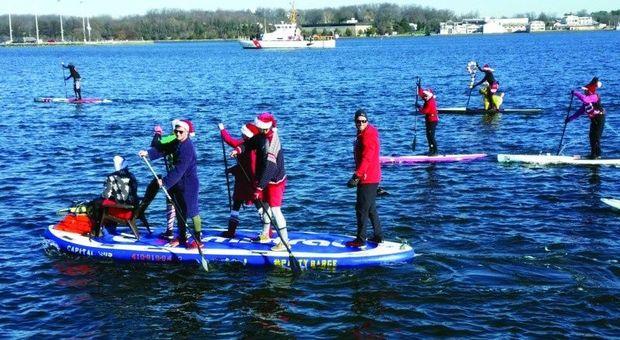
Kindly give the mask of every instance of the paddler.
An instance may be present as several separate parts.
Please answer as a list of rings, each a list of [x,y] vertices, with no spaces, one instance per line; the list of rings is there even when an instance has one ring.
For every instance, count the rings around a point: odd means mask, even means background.
[[[362,247],[366,245],[366,237],[367,221],[369,218],[375,235],[367,241],[378,243],[383,242],[383,236],[378,214],[376,208],[376,199],[377,191],[381,178],[381,168],[379,159],[380,151],[380,146],[378,130],[373,125],[369,124],[366,112],[362,109],[358,109],[354,115],[354,122],[357,130],[357,134],[354,146],[355,171],[346,185],[350,188],[356,187],[356,206],[357,234],[354,240],[346,242],[345,245],[349,247]]]
[[[228,238],[234,238],[236,230],[239,224],[239,212],[242,205],[250,205],[254,199],[255,185],[256,161],[256,151],[247,149],[236,157],[239,163],[225,170],[234,176],[233,203],[228,222],[228,227],[227,231],[223,232],[222,236]],[[225,143],[234,148],[239,146],[260,132],[253,122],[244,124],[241,128],[242,138],[238,139],[231,136],[222,123],[217,124],[220,130],[221,137]],[[260,205],[255,201],[256,208],[260,211]],[[270,232],[269,236],[273,237]]]
[[[499,82],[495,79],[494,74],[494,69],[491,68],[489,64],[485,64],[481,68],[476,62],[476,67],[485,74],[482,80],[475,84],[470,87],[473,88],[486,82],[486,89],[483,94],[481,89],[481,93],[484,95],[485,101],[485,110],[498,111],[499,107],[493,99],[493,95],[498,92],[499,86]]]
[[[596,92],[598,88],[602,88],[602,83],[598,77],[593,77],[591,81],[588,84],[581,88],[584,92],[583,94],[578,90],[573,90],[571,94],[575,96],[582,102],[582,106],[572,115],[566,118],[565,123],[567,123],[586,113],[590,119],[591,124],[590,125],[589,135],[591,151],[589,158],[594,159],[599,159],[601,156],[601,139],[605,123],[605,111],[602,105],[600,95]]]
[[[160,187],[166,188],[172,198],[177,209],[176,213],[179,230],[178,240],[171,241],[170,245],[179,245],[191,248],[202,246],[201,239],[201,218],[199,214],[198,202],[199,182],[197,174],[197,158],[195,148],[191,140],[190,135],[193,125],[190,120],[176,120],[174,131],[176,139],[172,142],[145,150],[139,152],[140,157],[148,157],[153,160],[166,156],[172,155],[172,168],[164,178],[154,178],[147,188],[143,201],[138,211],[145,211]],[[188,244],[186,235],[187,219],[191,219],[195,233],[193,241]]]
[[[174,204],[166,197],[166,231],[158,236],[163,239],[172,240],[174,239],[174,223],[176,219],[176,210]],[[154,133],[150,146],[161,150],[162,145],[170,143],[176,140],[176,137],[174,133],[163,136],[163,130],[161,126],[157,125],[153,128]],[[168,155],[163,158],[167,173],[171,172],[173,165],[173,155]],[[188,120],[187,122],[190,126],[190,130],[189,134],[190,138],[195,138],[195,130],[193,124]],[[173,131],[179,120],[177,119],[172,121],[172,129]],[[157,190],[157,185],[150,189],[154,191],[155,196],[159,190]],[[150,201],[140,208],[146,209]]]
[[[65,66],[63,61],[61,64],[63,68],[69,69],[69,76],[64,79],[66,80],[70,80],[68,79],[73,78],[73,88],[75,96],[77,100],[81,100],[82,99],[81,92],[81,79],[80,75],[77,71],[76,66],[71,63],[70,63],[66,66]]]
[[[421,87],[421,84],[418,80],[417,87],[418,94],[423,100],[423,105],[416,103],[420,113],[425,115],[426,136],[429,149],[428,154],[429,156],[433,156],[437,155],[437,143],[435,137],[435,131],[439,121],[437,108],[436,97],[432,89],[429,88],[425,90]]]
[[[286,251],[290,246],[286,222],[281,210],[287,179],[284,166],[284,158],[280,140],[277,130],[275,117],[270,112],[263,112],[255,118],[254,125],[259,129],[259,133],[241,144],[230,153],[231,157],[237,157],[247,150],[256,150],[256,176],[257,180],[256,189],[253,195],[254,201],[258,201],[260,208],[259,212],[263,221],[263,230],[255,240],[261,243],[270,243],[270,223],[279,230],[280,239],[276,245],[270,249],[274,251]]]

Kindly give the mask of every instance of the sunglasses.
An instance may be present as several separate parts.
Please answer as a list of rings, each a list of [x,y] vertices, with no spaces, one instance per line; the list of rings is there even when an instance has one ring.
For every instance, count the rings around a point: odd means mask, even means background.
[[[355,123],[358,124],[363,124],[369,122],[366,120],[355,120]]]
[[[185,131],[181,130],[174,130],[174,133],[177,134],[184,134]]]

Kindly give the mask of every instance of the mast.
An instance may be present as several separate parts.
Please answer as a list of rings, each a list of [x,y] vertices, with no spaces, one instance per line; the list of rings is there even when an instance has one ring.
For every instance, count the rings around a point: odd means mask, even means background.
[[[66,41],[64,39],[64,33],[62,21],[62,14],[60,14],[60,24],[61,36],[61,40],[62,42]]]
[[[36,35],[36,43],[38,44],[40,40],[39,37],[39,31],[38,20],[38,16],[39,15],[35,14],[35,19]]]
[[[86,42],[86,32],[85,23],[85,19],[86,18],[82,17],[83,31],[83,41]]]
[[[11,44],[13,41],[13,34],[11,18],[11,14],[9,12],[8,18],[9,16],[9,26],[10,40]]]
[[[91,25],[90,27],[89,17],[87,17],[87,23],[88,37],[88,41],[91,41]]]

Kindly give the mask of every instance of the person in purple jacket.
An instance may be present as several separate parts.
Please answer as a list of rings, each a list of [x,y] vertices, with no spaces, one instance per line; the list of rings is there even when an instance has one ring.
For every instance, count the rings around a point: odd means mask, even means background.
[[[572,115],[566,118],[565,123],[567,123],[586,113],[590,119],[591,124],[590,125],[589,135],[591,151],[589,158],[594,159],[599,159],[601,156],[601,141],[603,130],[605,123],[605,111],[602,105],[600,95],[595,91],[599,88],[603,86],[598,77],[594,77],[590,82],[590,83],[583,87],[584,93],[573,89],[572,94],[578,98],[582,102],[582,106]]]
[[[167,189],[177,208],[177,222],[179,229],[178,244],[192,248],[201,246],[201,218],[199,214],[198,202],[199,182],[197,174],[197,159],[196,152],[190,137],[191,122],[186,120],[178,120],[174,129],[175,141],[145,150],[139,152],[140,157],[148,157],[154,160],[165,156],[172,155],[172,168],[165,177],[153,179],[147,188],[143,201],[138,211],[143,212],[155,196],[159,188],[163,186]],[[191,218],[195,233],[194,241],[187,245],[186,230],[186,221]],[[177,243],[173,241],[171,245]]]

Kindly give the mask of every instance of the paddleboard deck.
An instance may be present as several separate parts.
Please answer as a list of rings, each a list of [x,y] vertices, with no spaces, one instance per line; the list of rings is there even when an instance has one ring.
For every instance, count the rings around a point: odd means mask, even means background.
[[[107,233],[101,237],[91,239],[79,234],[55,229],[51,224],[46,230],[44,235],[49,246],[61,252],[102,259],[136,262],[171,263],[196,263],[201,260],[197,249],[187,249],[182,246],[170,246],[169,241],[157,237],[155,233],[151,235],[143,234],[138,241],[127,228],[116,228],[127,232]],[[377,266],[394,263],[411,262],[414,256],[413,248],[407,244],[386,241],[379,244],[370,242],[364,248],[347,248],[344,243],[354,238],[350,236],[305,232],[289,232],[291,249],[302,268],[317,268],[338,269]],[[290,267],[289,252],[274,252],[269,249],[275,245],[275,240],[268,244],[252,242],[251,238],[257,235],[256,231],[242,230],[237,232],[236,237],[232,239],[219,236],[223,230],[203,230],[203,253],[209,262],[238,263],[248,266],[259,267]]]
[[[380,164],[404,164],[427,163],[454,162],[466,161],[470,161],[485,158],[488,154],[481,153],[479,154],[454,154],[430,156],[422,155],[400,156],[380,156]]]
[[[109,99],[97,98],[87,98],[77,99],[73,97],[69,98],[55,97],[38,97],[34,98],[34,102],[45,103],[58,103],[81,104],[91,104],[110,103],[113,101]]]
[[[620,166],[620,159],[591,159],[578,156],[572,156],[554,155],[547,153],[549,154],[533,155],[526,155],[498,154],[497,157],[498,162],[508,162],[525,163],[543,165],[565,164],[572,165],[597,165]]]
[[[620,210],[620,199],[606,198],[601,198],[601,201],[605,204],[615,209]]]
[[[452,107],[446,108],[438,108],[438,113],[466,114],[484,114],[507,113],[538,113],[542,112],[542,109],[538,108],[502,109],[498,111],[491,111],[478,108],[453,107]]]

